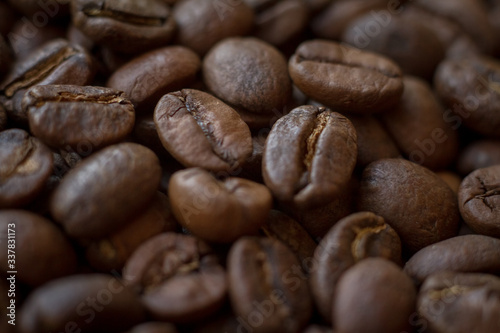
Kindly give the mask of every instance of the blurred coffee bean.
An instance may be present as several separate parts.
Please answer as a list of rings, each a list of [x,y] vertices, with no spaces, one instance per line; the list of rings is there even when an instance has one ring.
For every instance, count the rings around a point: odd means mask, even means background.
[[[495,165],[500,164],[500,141],[488,140],[479,140],[467,145],[460,153],[457,163],[457,168],[461,175],[465,176],[477,169],[489,167]]]
[[[52,153],[44,144],[21,129],[11,129],[0,132],[0,208],[14,208],[23,206],[29,203],[39,194],[52,171],[53,161]]]
[[[168,191],[173,213],[180,224],[197,236],[208,241],[226,243],[232,242],[242,236],[256,234],[261,226],[265,223],[272,205],[272,199],[271,194],[265,186],[242,178],[230,177],[218,181],[211,173],[199,168],[192,168],[175,173],[170,180]]]
[[[10,44],[16,59],[24,59],[30,56],[37,49],[43,45],[55,39],[60,39],[65,38],[65,31],[63,27],[56,25],[49,25],[35,26],[36,22],[32,22],[24,17],[20,20],[18,20],[12,28],[8,36]]]

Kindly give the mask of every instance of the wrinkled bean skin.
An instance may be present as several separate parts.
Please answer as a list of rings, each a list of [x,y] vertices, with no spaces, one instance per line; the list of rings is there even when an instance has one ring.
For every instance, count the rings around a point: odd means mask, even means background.
[[[154,153],[145,147],[134,143],[123,143],[110,146],[91,156],[69,172],[58,187],[52,197],[50,205],[51,213],[55,220],[62,224],[65,230],[70,236],[80,238],[100,238],[118,229],[129,217],[142,209],[153,196],[160,181],[161,171],[158,159]],[[133,189],[133,191],[123,191],[123,188]],[[106,202],[105,206],[100,204]]]
[[[500,328],[500,322],[498,315],[500,308],[500,278],[492,275],[473,273],[465,274],[450,272],[443,272],[432,275],[426,279],[419,292],[417,305],[420,316],[427,324],[427,331],[443,333],[465,333],[474,331],[488,333],[498,332]]]
[[[242,165],[252,152],[252,143],[250,130],[240,117],[235,110],[211,95],[197,90],[186,89],[165,95],[159,102],[155,109],[154,118],[160,139],[167,150],[181,163],[187,167],[200,167],[214,171],[228,171],[232,169],[236,169]]]
[[[301,332],[311,315],[312,303],[306,278],[301,271],[300,265],[296,257],[284,244],[277,240],[254,238],[242,238],[232,245],[228,258],[228,268],[229,294],[233,308],[236,314],[245,321],[250,321],[252,312],[263,311],[261,307],[265,307],[269,314],[264,313],[262,322],[258,325],[252,327],[256,333],[279,332]],[[299,274],[293,271],[293,267],[298,268]]]
[[[412,256],[405,266],[405,271],[409,275],[416,281],[421,283],[424,279],[433,274],[441,271],[450,270],[458,272],[476,272],[498,274],[500,273],[500,253],[498,249],[500,245],[500,240],[495,238],[481,235],[464,235],[445,240],[427,247],[421,250]]]
[[[500,238],[500,165],[493,166],[476,170],[464,178],[460,186],[458,194],[459,209],[462,217],[471,229],[480,234]]]
[[[97,148],[121,141],[132,131],[135,119],[135,111],[131,102],[125,97],[124,93],[106,88],[101,88],[89,86],[84,87],[61,85],[49,85],[45,86],[36,86],[27,91],[22,102],[23,112],[27,114],[31,133],[50,146],[62,148],[69,146],[77,150],[79,145],[88,142],[93,143]]]
[[[397,103],[403,92],[403,83],[401,79],[402,74],[400,68],[391,60],[380,55],[329,41],[321,40],[311,40],[301,44],[289,61],[289,71],[294,84],[309,97],[333,109],[363,114],[377,112],[385,110]]]
[[[264,181],[279,201],[304,208],[316,207],[329,202],[339,196],[342,189],[349,181],[356,163],[357,147],[357,137],[356,132],[350,121],[342,115],[322,107],[306,106],[300,106],[277,121],[267,138],[263,158],[262,168]]]
[[[396,232],[381,217],[369,212],[358,212],[350,215],[342,219],[335,224],[320,242],[314,253],[314,257],[310,280],[311,291],[320,313],[326,321],[332,322],[332,307],[337,283],[346,270],[358,262],[370,257],[380,257],[391,260],[397,264],[401,264],[401,242]]]
[[[217,310],[222,304],[225,299],[227,290],[226,275],[224,270],[218,263],[216,257],[206,243],[194,237],[190,236],[172,233],[165,233],[156,236],[141,245],[128,260],[123,270],[124,279],[135,289],[140,292],[143,303],[152,317],[158,320],[174,322],[188,322],[208,316]],[[186,293],[192,297],[185,297]]]
[[[220,181],[208,172],[199,168],[192,168],[176,172],[170,180],[168,191],[173,213],[181,225],[199,237],[208,241],[219,243],[227,243],[232,242],[242,236],[256,234],[261,226],[265,223],[272,205],[272,199],[271,194],[265,186],[242,178],[230,177]]]
[[[412,253],[432,244],[457,235],[458,230],[459,216],[456,196],[448,185],[435,174],[429,170],[412,162],[402,159],[383,159],[368,165],[363,172],[358,199],[358,209],[373,212],[383,217],[389,225],[393,227],[401,238],[404,248]]]

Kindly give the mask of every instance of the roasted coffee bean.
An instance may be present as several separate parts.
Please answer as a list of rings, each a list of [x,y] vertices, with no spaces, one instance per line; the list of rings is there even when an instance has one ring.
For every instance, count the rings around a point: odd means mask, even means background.
[[[496,40],[494,28],[489,22],[487,13],[484,6],[480,2],[472,0],[444,1],[437,2],[426,0],[416,0],[414,4],[428,11],[456,24],[478,44],[483,52],[489,53],[496,48]]]
[[[378,119],[371,115],[362,115],[346,114],[346,117],[350,120],[356,131],[357,135],[357,167],[363,168],[372,162],[382,159],[399,157],[400,153],[393,138],[389,134]]]
[[[37,139],[31,136],[26,132],[20,129],[11,129],[0,132],[0,208],[13,208],[25,205],[32,201],[40,192],[51,173],[53,164],[53,158],[49,149]]]
[[[159,320],[174,322],[191,322],[210,315],[218,309],[224,302],[227,291],[227,284],[225,271],[218,263],[216,257],[206,243],[194,237],[172,233],[164,233],[153,238],[142,244],[129,259],[124,267],[123,274],[125,281],[141,293],[142,301],[152,317]]]
[[[76,271],[77,260],[74,250],[65,236],[52,222],[40,216],[30,212],[21,210],[1,210],[0,215],[0,245],[6,249],[14,245],[12,252],[3,251],[0,255],[0,265],[4,272],[15,270],[17,271],[16,279],[30,286],[38,286],[52,279],[72,274]]]
[[[310,318],[312,311],[312,302],[306,278],[296,257],[289,248],[278,240],[248,237],[240,239],[232,246],[228,256],[228,268],[229,294],[233,310],[237,316],[250,326],[255,333],[266,332],[302,332]],[[254,320],[258,313],[259,320]]]
[[[71,7],[72,21],[74,25],[97,43],[101,44],[123,53],[134,53],[166,45],[173,36],[175,28],[175,21],[168,5],[163,0],[143,0],[139,2],[132,0],[71,0]]]
[[[462,217],[469,227],[477,233],[500,238],[500,164],[493,166],[476,170],[463,179],[458,194],[459,209]]]
[[[209,94],[194,89],[183,89],[183,90],[165,95],[159,102],[154,112],[154,118],[160,139],[170,154],[187,167],[200,167],[214,171],[226,171],[238,169],[252,153],[252,143],[250,130],[233,109],[218,99]]]
[[[460,153],[457,163],[457,168],[461,175],[465,176],[477,169],[489,167],[495,165],[500,164],[500,140],[479,140],[467,145]]]
[[[281,110],[288,101],[291,95],[291,84],[288,74],[286,60],[278,50],[266,43],[254,38],[228,38],[215,45],[205,57],[203,63],[203,73],[205,82],[210,91],[230,105],[242,110],[255,113],[272,114],[273,109]]]
[[[411,161],[434,170],[443,169],[451,164],[455,159],[459,148],[458,133],[443,116],[444,109],[435,97],[431,88],[426,82],[415,77],[405,76],[403,80],[405,88],[401,99],[396,108],[381,115],[383,124],[405,156]]]
[[[272,210],[265,225],[261,229],[263,234],[270,238],[279,240],[288,246],[294,253],[297,257],[303,269],[307,273],[309,273],[312,258],[317,245],[316,243],[307,232],[299,223],[280,211]]]
[[[200,59],[193,51],[181,46],[170,46],[146,53],[132,60],[121,67],[112,74],[107,82],[107,86],[117,90],[124,91],[139,111],[150,111],[158,101],[164,94],[181,89],[194,80],[196,74],[200,68]]]
[[[444,45],[439,38],[435,35],[433,30],[427,27],[427,22],[414,18],[397,16],[397,15],[392,16],[388,11],[370,11],[350,22],[344,31],[341,40],[349,44],[364,50],[373,52],[384,55],[394,60],[405,74],[418,76],[427,79],[432,79],[433,74],[436,67],[445,55],[446,50]],[[374,21],[378,18],[377,24],[380,30],[376,35],[369,29],[373,29]],[[379,24],[383,21],[383,29]]]
[[[358,209],[372,212],[383,217],[389,225],[393,227],[401,238],[405,249],[413,253],[429,245],[457,235],[458,230],[459,216],[456,196],[446,183],[428,169],[403,159],[383,159],[368,165],[363,172],[358,198]]]
[[[405,266],[405,271],[418,282],[422,282],[426,278],[434,273],[447,270],[459,272],[478,272],[485,273],[500,274],[500,251],[498,251],[500,244],[500,239],[490,237],[481,235],[464,235],[445,240],[423,249],[412,256]]]
[[[86,250],[86,257],[91,266],[99,270],[103,271],[121,270],[127,260],[140,245],[149,239],[163,232],[172,232],[177,230],[178,226],[171,212],[168,199],[164,194],[157,192],[148,208],[119,230],[102,239],[91,243]]]
[[[1,74],[7,71],[11,65],[12,59],[11,51],[7,43],[4,38],[0,34],[0,74]]]
[[[336,286],[343,273],[358,262],[370,257],[383,257],[401,265],[401,242],[395,230],[386,223],[382,217],[369,212],[359,212],[348,216],[342,219],[333,226],[321,241],[314,253],[313,264],[311,271],[310,286],[318,310],[325,320],[331,321],[333,301],[336,293]]]
[[[178,331],[174,325],[169,323],[159,322],[146,322],[148,323],[143,323],[139,325],[135,326],[127,332],[130,333],[178,333]]]
[[[340,40],[343,32],[347,25],[358,17],[369,12],[377,14],[381,9],[386,9],[388,5],[386,0],[339,0],[335,1],[327,1],[330,5],[312,19],[311,28],[317,37],[334,40]],[[395,11],[394,4],[388,3],[391,7],[388,9]]]
[[[31,293],[21,309],[19,317],[20,332],[35,333],[76,331],[85,332],[120,332],[144,320],[144,310],[137,295],[126,285],[126,281],[121,281],[110,275],[98,274],[81,274],[55,280],[48,283]]]
[[[457,196],[458,194],[459,188],[462,181],[461,177],[455,173],[448,171],[442,171],[436,173],[453,191]]]
[[[70,45],[66,40],[60,39],[56,39],[45,44],[31,53],[28,57],[16,63],[12,68],[10,72],[0,84],[0,102],[3,103],[7,111],[13,119],[26,122],[28,116],[22,111],[21,102],[25,92],[29,88],[35,85],[60,84],[87,85],[92,81],[96,70],[93,60],[86,50],[79,46]]]
[[[65,230],[71,237],[82,238],[101,238],[119,229],[126,221],[130,221],[130,217],[143,209],[153,196],[160,182],[161,170],[158,159],[154,153],[145,147],[134,143],[123,143],[117,145],[109,146],[85,160],[67,174],[56,190],[51,200],[51,213],[55,220],[62,224]]]
[[[482,274],[464,274],[449,272],[443,272],[431,276],[426,279],[418,295],[417,307],[419,315],[426,324],[427,331],[443,333],[464,333],[475,332],[494,333],[500,331],[500,321],[498,315],[500,308],[500,278],[492,275]]]
[[[333,109],[358,113],[368,113],[386,110],[397,103],[403,91],[403,83],[401,79],[401,70],[393,61],[380,55],[336,43],[332,41],[320,40],[310,40],[302,43],[290,59],[289,64],[290,75],[295,85],[309,97]]]
[[[454,113],[447,113],[447,121],[451,122],[453,127],[458,128],[462,123],[473,130],[480,134],[494,138],[500,138],[500,107],[500,62],[490,58],[482,57],[472,57],[474,58],[456,59],[451,59],[443,61],[436,70],[435,77],[435,87],[439,95],[447,105]]]
[[[36,86],[27,91],[22,101],[23,113],[28,115],[30,129],[34,136],[51,146],[61,148],[69,147],[76,149],[85,144],[90,145],[95,149],[121,141],[132,131],[135,118],[135,112],[132,103],[126,98],[124,93],[107,88],[88,86],[54,85]]]
[[[179,2],[174,8],[173,13],[178,28],[177,37],[177,42],[182,45],[187,46],[201,56],[210,50],[211,47],[224,38],[235,36],[242,36],[248,34],[252,28],[254,20],[254,12],[244,1],[240,1],[229,4],[230,9],[226,9],[227,4],[218,2],[217,0],[188,0]]]
[[[293,110],[287,115],[279,119],[273,127],[266,141],[262,165],[264,181],[279,201],[304,208],[316,207],[330,202],[340,195],[344,186],[348,183],[356,163],[357,147],[357,139],[356,132],[350,121],[343,116],[324,107],[302,106]]]
[[[199,168],[192,168],[175,173],[170,180],[168,191],[173,213],[181,225],[197,236],[212,242],[232,242],[244,235],[256,234],[261,226],[265,223],[272,205],[272,199],[271,194],[265,186],[242,178],[230,177],[223,180],[217,180],[211,173]]]
[[[343,333],[354,332],[398,333],[410,330],[410,318],[415,309],[416,297],[416,290],[411,280],[397,265],[383,258],[370,258],[360,262],[351,268],[341,277],[337,287],[337,292],[334,299],[333,314],[333,325],[335,332]]]
[[[309,16],[308,8],[305,2],[300,0],[287,0],[276,2],[273,6],[262,11],[257,15],[255,21],[256,27],[255,36],[264,41],[277,46],[281,46],[290,41],[295,37],[299,36],[308,22]]]

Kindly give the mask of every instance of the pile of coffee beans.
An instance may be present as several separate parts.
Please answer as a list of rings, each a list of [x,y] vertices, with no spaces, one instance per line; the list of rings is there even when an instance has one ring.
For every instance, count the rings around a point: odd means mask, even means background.
[[[0,0],[0,333],[12,333],[496,333],[500,332],[500,0]]]

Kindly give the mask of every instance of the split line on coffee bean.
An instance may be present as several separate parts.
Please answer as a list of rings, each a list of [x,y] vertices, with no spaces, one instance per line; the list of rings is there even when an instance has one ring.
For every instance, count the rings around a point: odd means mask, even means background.
[[[15,264],[16,264],[16,255],[15,251],[16,247],[16,236],[15,223],[8,223],[7,242],[7,266],[9,270],[6,271],[8,284],[7,296],[9,300],[6,313],[7,317],[9,318],[8,323],[15,326],[16,312],[16,307],[15,303],[16,295],[16,276],[17,272]]]

